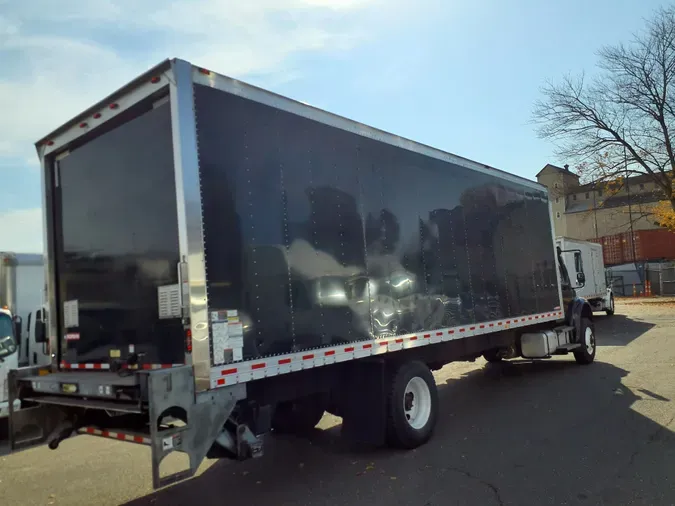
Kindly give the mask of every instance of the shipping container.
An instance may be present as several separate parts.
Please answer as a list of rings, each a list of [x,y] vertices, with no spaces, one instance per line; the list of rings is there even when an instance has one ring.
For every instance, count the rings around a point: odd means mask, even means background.
[[[633,232],[626,232],[595,239],[589,239],[589,241],[602,244],[605,265],[609,266],[622,264],[630,262],[639,262],[675,259],[675,234],[665,229],[657,229],[653,230],[641,230]]]

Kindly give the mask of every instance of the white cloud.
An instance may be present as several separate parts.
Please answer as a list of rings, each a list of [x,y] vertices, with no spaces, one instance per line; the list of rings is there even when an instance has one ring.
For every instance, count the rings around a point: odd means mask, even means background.
[[[240,78],[255,75],[259,81],[268,77],[272,83],[282,83],[302,74],[289,63],[289,57],[304,52],[348,50],[363,40],[366,32],[358,30],[356,21],[366,8],[379,4],[382,0],[189,0],[135,2],[131,0],[60,1],[56,10],[51,0],[34,0],[30,2],[4,2],[0,1],[4,15],[0,15],[0,61],[7,62],[0,70],[0,158],[26,159],[33,156],[32,143],[152,65],[169,56],[177,56],[225,74]],[[101,29],[117,31],[118,42],[104,44],[95,38]],[[133,48],[125,47],[124,36],[134,38]]]
[[[32,143],[166,57],[181,57],[198,65],[241,79],[252,78],[257,85],[277,86],[302,77],[303,70],[293,65],[293,56],[310,52],[343,52],[354,48],[374,34],[384,5],[390,16],[395,0],[325,0],[148,0],[140,3],[135,0],[60,0],[57,8],[52,0],[32,0],[28,2],[0,0],[0,129],[0,169],[11,178],[11,171],[35,169],[38,161]],[[41,219],[39,209],[9,211],[0,215],[0,249],[41,251]],[[4,192],[13,190],[0,186],[0,204]]]
[[[24,253],[43,253],[42,213],[40,208],[32,209],[13,210],[4,212],[0,212],[0,251],[10,251]]]

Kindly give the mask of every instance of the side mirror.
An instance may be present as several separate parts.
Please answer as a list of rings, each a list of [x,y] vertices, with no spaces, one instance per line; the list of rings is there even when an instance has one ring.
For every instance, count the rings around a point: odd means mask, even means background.
[[[36,320],[35,325],[35,339],[36,343],[47,343],[46,329],[46,325],[45,321],[41,320]]]
[[[13,321],[15,337],[17,342],[21,342],[22,330],[22,318],[19,316],[14,316]]]
[[[577,281],[581,286],[585,285],[585,274],[582,272],[578,272],[577,275]]]

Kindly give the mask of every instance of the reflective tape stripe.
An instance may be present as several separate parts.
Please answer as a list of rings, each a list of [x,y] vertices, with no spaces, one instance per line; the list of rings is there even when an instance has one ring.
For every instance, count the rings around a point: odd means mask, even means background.
[[[400,336],[389,336],[378,339],[316,349],[309,349],[299,352],[280,355],[272,358],[258,359],[211,367],[210,382],[212,388],[230,385],[316,367],[412,348],[431,345],[443,342],[502,331],[513,328],[525,327],[543,322],[561,319],[564,315],[561,310],[533,315],[524,315],[519,317],[479,323],[475,325],[434,330]]]
[[[77,433],[97,436],[121,441],[130,442],[147,445],[151,445],[151,438],[138,435],[129,434],[121,432],[97,429],[93,427],[84,427],[79,429]]]

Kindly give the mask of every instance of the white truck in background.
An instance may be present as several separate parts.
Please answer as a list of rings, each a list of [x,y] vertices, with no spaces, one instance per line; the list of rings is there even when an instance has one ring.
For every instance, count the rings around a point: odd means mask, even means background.
[[[44,322],[46,321],[46,311],[42,304],[42,292],[44,288],[44,264],[42,254],[17,254],[6,252],[0,252],[0,419],[9,415],[9,402],[7,380],[9,371],[20,366],[37,366],[49,364],[50,358]],[[18,400],[14,407],[18,408]]]
[[[615,304],[613,292],[607,281],[603,257],[602,245],[596,243],[564,237],[556,237],[556,245],[560,248],[564,262],[569,271],[570,278],[575,279],[580,286],[576,290],[577,296],[587,300],[594,312],[605,311],[610,317],[615,311]]]
[[[43,306],[43,296],[45,289],[44,259],[42,254],[32,253],[16,253],[16,302],[15,313],[19,318],[20,332],[17,338],[19,349],[19,366],[38,366],[50,364],[50,357],[46,340],[38,341],[36,333],[36,320],[47,320],[44,314],[46,310]]]

